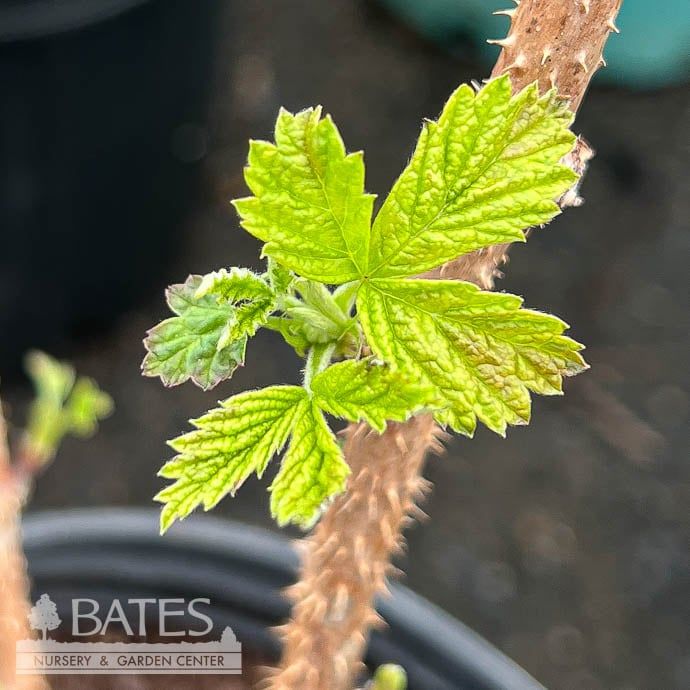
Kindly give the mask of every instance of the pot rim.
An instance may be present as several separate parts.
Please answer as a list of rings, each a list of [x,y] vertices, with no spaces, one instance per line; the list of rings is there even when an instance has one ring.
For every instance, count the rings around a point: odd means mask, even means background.
[[[171,554],[185,552],[199,557],[188,560],[200,561],[205,557],[219,556],[225,562],[237,562],[275,573],[282,582],[293,580],[298,568],[298,557],[287,538],[261,528],[221,518],[196,514],[176,524],[161,538],[158,530],[159,511],[155,509],[109,507],[105,508],[80,508],[31,512],[24,516],[22,526],[24,544],[30,562],[43,550],[99,545],[101,551],[108,548],[140,550],[149,547],[152,553]],[[402,585],[394,582],[390,584],[391,597],[378,600],[377,608],[392,630],[410,653],[437,659],[452,676],[472,678],[478,683],[477,688],[499,690],[546,690],[534,678],[482,637],[435,605]],[[49,558],[42,568],[51,568]]]

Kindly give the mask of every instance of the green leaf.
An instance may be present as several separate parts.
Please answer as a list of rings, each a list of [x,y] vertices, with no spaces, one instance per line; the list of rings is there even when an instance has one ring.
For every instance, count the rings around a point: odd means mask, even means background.
[[[221,407],[212,410],[200,418],[192,421],[196,429],[171,441],[170,445],[179,454],[160,469],[159,475],[177,481],[161,491],[155,499],[165,504],[161,517],[161,530],[166,531],[176,519],[183,519],[201,504],[205,510],[211,509],[228,493],[233,494],[251,473],[262,475],[270,459],[282,449],[296,420],[308,406],[307,395],[303,388],[294,386],[274,386],[265,389],[241,393],[221,403]]]
[[[204,275],[194,295],[197,300],[209,295],[217,296],[219,302],[229,302],[234,304],[246,300],[272,301],[274,297],[273,291],[262,277],[245,268],[232,267],[229,271],[223,268],[217,271]]]
[[[248,232],[264,242],[263,253],[302,276],[326,283],[337,284],[357,279],[366,269],[370,223],[374,197],[364,193],[364,166],[362,152],[347,155],[340,135],[329,115],[321,120],[321,107],[295,114],[280,110],[275,129],[275,144],[264,141],[251,141],[245,179],[254,196],[233,201],[241,217],[242,225]]]
[[[275,293],[263,278],[244,268],[233,267],[230,271],[223,269],[205,275],[194,296],[197,300],[208,295],[214,295],[220,303],[225,302],[235,305],[234,317],[226,326],[217,344],[219,350],[243,338],[253,336],[260,326],[264,325],[269,315],[275,308]]]
[[[363,420],[381,433],[386,429],[386,421],[404,421],[423,408],[439,403],[432,386],[420,382],[417,376],[406,376],[385,365],[377,364],[372,357],[360,360],[348,360],[333,365],[315,376],[311,383],[311,388],[316,404],[330,414],[354,422]]]
[[[279,525],[294,523],[306,529],[316,521],[324,504],[328,499],[344,490],[350,470],[343,458],[342,452],[322,414],[313,401],[308,401],[297,417],[289,447],[283,459],[280,470],[271,485],[271,510]]]
[[[274,292],[278,295],[284,295],[289,292],[295,277],[293,273],[279,264],[279,263],[269,257],[267,263],[267,276],[270,284]]]
[[[144,343],[148,352],[142,364],[142,370],[145,376],[159,376],[166,386],[178,385],[190,379],[197,385],[206,390],[229,378],[238,366],[244,363],[247,336],[233,340],[234,327],[238,324],[237,308],[229,302],[220,300],[213,294],[196,297],[197,293],[202,286],[203,278],[198,275],[190,275],[185,283],[171,286],[166,293],[168,305],[177,316],[165,320],[150,330]]]
[[[34,385],[35,397],[31,405],[24,440],[24,452],[39,464],[45,464],[53,458],[63,438],[69,434],[80,437],[90,436],[96,431],[98,422],[111,414],[114,405],[109,395],[101,390],[92,379],[84,377],[76,379],[74,369],[68,364],[60,362],[42,352],[33,351],[26,357],[26,369]]]
[[[557,101],[553,92],[539,98],[536,83],[512,97],[509,77],[505,76],[493,80],[476,94],[469,86],[463,85],[452,94],[437,122],[426,122],[411,161],[394,186],[373,223],[370,246],[369,276],[383,277],[416,275],[473,250],[503,242],[524,241],[525,228],[548,222],[560,211],[555,201],[578,178],[573,171],[558,161],[573,148],[575,137],[568,129],[573,116],[565,105]]]
[[[521,308],[522,300],[514,295],[483,292],[471,283],[451,281],[381,279],[366,282],[358,294],[358,310],[368,342],[376,355],[396,368],[433,385],[448,407],[435,415],[438,421],[468,435],[474,432],[477,418],[499,434],[505,434],[506,424],[527,424],[530,416],[530,391],[547,395],[561,393],[562,377],[577,373],[587,366],[578,352],[582,345],[561,334],[568,326],[555,317]]]
[[[305,334],[300,321],[290,318],[274,316],[270,316],[265,324],[266,328],[277,332],[281,334],[286,343],[292,347],[300,357],[304,357],[311,343]]]
[[[109,416],[113,409],[113,402],[109,395],[101,390],[92,378],[82,377],[77,380],[65,407],[65,413],[69,421],[69,432],[81,437],[90,437],[96,432],[98,421]]]

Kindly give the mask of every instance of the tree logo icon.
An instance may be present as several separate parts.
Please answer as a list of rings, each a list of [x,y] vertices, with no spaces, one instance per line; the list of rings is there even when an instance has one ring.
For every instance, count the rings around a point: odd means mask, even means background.
[[[42,594],[40,598],[35,604],[28,615],[29,623],[32,629],[41,631],[43,640],[47,640],[47,631],[51,631],[57,628],[61,624],[61,620],[58,615],[56,605],[47,594]]]

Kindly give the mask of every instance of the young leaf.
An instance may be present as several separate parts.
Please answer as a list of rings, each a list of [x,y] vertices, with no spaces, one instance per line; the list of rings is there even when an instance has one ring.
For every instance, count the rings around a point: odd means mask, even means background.
[[[159,476],[177,480],[161,491],[155,498],[165,504],[161,517],[161,530],[166,531],[176,519],[183,519],[202,503],[205,510],[211,509],[228,493],[233,494],[253,471],[261,476],[271,458],[282,449],[296,420],[308,405],[306,390],[296,386],[274,386],[260,390],[245,392],[230,398],[202,417],[193,421],[196,430],[174,439],[169,445],[179,454],[160,469]]]
[[[34,462],[46,463],[53,458],[63,438],[69,434],[81,437],[91,436],[96,430],[98,421],[109,416],[113,408],[113,402],[109,395],[101,390],[92,379],[84,377],[76,379],[74,370],[70,365],[57,361],[45,353],[34,351],[27,356],[26,369],[34,385],[36,395],[30,407],[29,418],[24,439],[24,452],[31,457]]]
[[[276,123],[274,144],[263,141],[251,141],[245,179],[254,196],[233,201],[241,217],[243,226],[248,232],[264,242],[263,253],[302,276],[326,283],[337,284],[357,279],[366,269],[370,223],[374,197],[364,193],[364,166],[362,152],[347,155],[340,135],[329,115],[321,120],[321,109],[317,107],[295,114],[281,110]]]
[[[327,499],[343,491],[350,471],[343,458],[342,452],[322,414],[313,401],[308,401],[304,406],[297,417],[288,449],[283,459],[280,470],[270,487],[271,495],[271,511],[279,525],[294,523],[306,529],[310,527],[319,516],[321,507]]]
[[[246,343],[246,334],[233,341],[231,334],[237,323],[237,309],[230,302],[220,301],[213,293],[198,297],[197,293],[202,286],[202,276],[190,275],[185,283],[171,286],[166,293],[168,305],[177,316],[166,319],[149,331],[144,343],[148,352],[142,364],[142,370],[145,376],[159,376],[166,386],[178,385],[189,379],[205,390],[213,387],[221,381],[230,377],[236,368],[244,362]]]
[[[449,407],[435,414],[438,421],[468,435],[474,432],[477,418],[499,434],[505,434],[506,424],[525,424],[530,420],[530,391],[548,395],[561,393],[562,377],[577,373],[587,366],[578,352],[583,346],[561,334],[568,327],[556,317],[520,308],[523,300],[513,295],[480,291],[474,284],[452,281],[382,279],[366,282],[358,294],[358,310],[369,345],[378,357],[413,377],[417,376],[434,386]]]
[[[113,407],[113,402],[109,395],[100,389],[92,378],[82,377],[77,380],[65,405],[65,414],[68,421],[69,431],[77,436],[84,437],[92,436],[97,430],[98,421],[107,417],[111,414]]]
[[[210,294],[215,295],[219,301],[229,302],[234,304],[244,300],[257,301],[272,301],[274,297],[273,291],[262,277],[245,268],[232,267],[229,272],[225,268],[204,275],[194,295],[196,300]]]
[[[510,79],[507,75],[491,81],[477,93],[465,84],[452,94],[437,122],[426,121],[413,157],[388,196],[373,224],[370,247],[369,275],[380,277],[415,275],[476,249],[503,242],[524,241],[524,229],[547,222],[559,212],[555,199],[570,187],[577,178],[571,169],[557,162],[574,147],[575,136],[567,129],[573,117],[566,106],[557,102],[554,93],[539,97],[536,83],[511,97]]]
[[[294,274],[289,270],[280,265],[279,263],[269,257],[267,261],[267,274],[268,280],[274,292],[278,295],[283,295],[288,294],[295,278]]]
[[[436,402],[432,386],[419,382],[418,377],[405,376],[385,365],[378,364],[371,358],[359,360],[347,360],[333,365],[315,376],[311,383],[311,388],[316,404],[327,413],[355,422],[362,420],[381,433],[386,429],[386,421],[404,421],[420,410]]]

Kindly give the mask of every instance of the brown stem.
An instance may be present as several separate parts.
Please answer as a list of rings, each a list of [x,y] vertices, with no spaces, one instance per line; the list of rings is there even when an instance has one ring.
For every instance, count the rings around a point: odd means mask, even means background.
[[[416,509],[416,499],[420,498],[426,484],[420,473],[428,449],[441,449],[440,439],[443,434],[428,415],[421,415],[405,424],[391,424],[382,436],[364,424],[350,425],[345,432],[345,453],[352,470],[349,490],[335,499],[311,535],[302,541],[303,559],[300,581],[288,591],[294,603],[293,620],[283,629],[284,653],[282,669],[271,681],[273,690],[293,690],[297,688],[331,690],[351,687],[366,643],[366,631],[379,620],[373,606],[374,595],[385,591],[391,556],[402,547],[402,527]]]
[[[15,690],[42,690],[48,686],[40,675],[15,676],[16,640],[32,638],[27,618],[29,611],[28,596],[29,588],[21,539],[20,522],[31,481],[27,473],[12,465],[9,450],[4,416],[0,409],[0,687]]]
[[[426,414],[390,428],[382,437],[358,424],[347,428],[345,454],[353,470],[346,493],[334,501],[313,533],[304,540],[300,581],[289,591],[294,603],[292,620],[281,629],[285,649],[280,668],[270,681],[271,690],[349,690],[358,669],[370,628],[377,620],[372,604],[376,594],[383,591],[392,553],[402,547],[405,516],[412,512],[423,485],[422,472],[426,453],[438,446],[442,432]],[[542,90],[554,87],[569,100],[572,110],[576,112],[594,72],[603,65],[602,50],[609,33],[615,30],[614,21],[622,0],[522,0],[516,8],[506,11],[512,23],[491,76],[509,72],[515,92],[537,80]],[[471,281],[486,289],[492,289],[498,266],[505,260],[508,245],[500,245],[466,255],[429,274],[433,277],[455,278]],[[593,152],[582,139],[565,162],[582,174]],[[580,205],[576,187],[559,200],[561,207]]]

